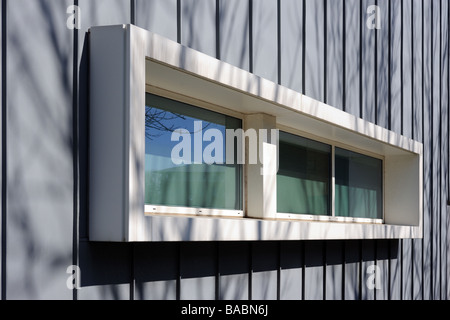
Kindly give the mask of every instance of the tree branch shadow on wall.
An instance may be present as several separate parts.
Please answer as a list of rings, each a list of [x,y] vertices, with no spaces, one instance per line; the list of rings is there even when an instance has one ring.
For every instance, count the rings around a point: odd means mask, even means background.
[[[8,172],[7,177],[8,193],[7,197],[8,209],[4,216],[7,221],[7,239],[2,245],[6,249],[5,265],[8,281],[2,282],[2,289],[10,299],[38,299],[44,297],[53,297],[66,290],[64,283],[58,283],[71,259],[71,252],[66,250],[71,241],[65,231],[71,229],[67,219],[69,210],[66,201],[72,198],[72,184],[70,179],[73,141],[72,132],[72,114],[69,110],[72,99],[71,46],[60,24],[59,12],[65,12],[66,8],[63,2],[52,3],[40,0],[33,3],[33,18],[26,23],[18,22],[22,14],[27,15],[32,11],[20,10],[12,0],[8,5],[8,33],[7,37],[8,63],[8,102]],[[52,64],[48,66],[48,73],[43,74],[41,67],[52,59]],[[56,291],[41,287],[44,281]],[[35,51],[30,53],[30,45],[35,46]]]

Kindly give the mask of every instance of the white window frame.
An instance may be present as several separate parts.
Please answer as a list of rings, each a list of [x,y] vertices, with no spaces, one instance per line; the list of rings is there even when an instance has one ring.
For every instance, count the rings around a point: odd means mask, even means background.
[[[135,242],[142,241],[225,241],[345,239],[391,239],[423,237],[423,148],[422,144],[277,84],[170,40],[132,25],[96,26],[90,29],[90,119],[89,236],[91,241]],[[276,177],[263,178],[248,164],[244,169],[244,217],[214,217],[215,212],[207,212],[207,216],[197,216],[205,212],[165,212],[161,214],[146,213],[144,197],[145,125],[145,94],[148,87],[204,103],[208,106],[242,114],[244,119],[244,131],[248,125],[255,129],[290,128],[321,139],[325,139],[384,157],[384,223],[365,221],[332,220],[326,221],[280,219],[276,211]],[[274,143],[270,141],[263,146],[264,159],[272,163],[276,155]]]

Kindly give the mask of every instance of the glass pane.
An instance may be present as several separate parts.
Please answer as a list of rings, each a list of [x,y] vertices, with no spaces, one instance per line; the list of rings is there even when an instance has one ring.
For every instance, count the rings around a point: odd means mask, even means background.
[[[314,215],[330,215],[330,169],[331,147],[325,144],[280,131],[279,150],[279,169],[277,177],[277,211],[281,213],[307,214]]]
[[[145,204],[172,206],[242,210],[241,190],[242,172],[241,165],[235,164],[225,164],[226,154],[225,130],[242,128],[241,120],[221,114],[150,94],[146,94],[146,138],[145,179]]]
[[[336,216],[382,219],[382,160],[371,157],[339,148],[335,148],[335,174],[336,178],[335,191],[335,210]]]

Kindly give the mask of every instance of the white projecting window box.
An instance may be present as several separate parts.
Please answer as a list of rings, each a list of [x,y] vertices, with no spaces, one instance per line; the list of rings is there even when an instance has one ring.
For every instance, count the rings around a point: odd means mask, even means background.
[[[90,29],[90,119],[89,236],[91,241],[135,242],[140,241],[222,241],[422,238],[423,150],[422,144],[204,54],[132,25],[96,26]],[[258,136],[258,153],[264,164],[219,165],[175,168],[167,163],[167,133],[153,132],[159,128],[145,122],[148,117],[160,119],[161,113],[173,121],[173,130],[186,119],[197,120],[205,127],[223,132],[227,129],[254,129]],[[278,132],[276,138],[268,134],[264,141],[260,140],[261,130]],[[243,143],[245,157],[250,155],[250,147]]]

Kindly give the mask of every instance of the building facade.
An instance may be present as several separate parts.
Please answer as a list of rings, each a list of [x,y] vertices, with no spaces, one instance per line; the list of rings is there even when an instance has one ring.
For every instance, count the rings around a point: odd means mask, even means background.
[[[2,174],[2,197],[1,197],[1,299],[448,300],[449,208],[449,25],[450,3],[448,0],[1,0],[1,107]],[[325,200],[316,199],[308,210],[326,210],[325,216],[337,217],[339,209],[351,207],[338,197],[340,164],[336,155],[343,144],[382,159],[380,181],[372,174],[359,184],[364,189],[379,188],[384,196],[372,195],[366,202],[369,220],[315,222],[332,230],[346,225],[343,234],[304,236],[314,223],[287,218],[253,219],[249,207],[275,195],[265,189],[266,180],[253,179],[249,168],[237,181],[245,180],[243,199],[234,201],[230,208],[251,219],[213,217],[202,220],[197,211],[193,218],[174,217],[182,222],[163,222],[158,226],[158,217],[152,218],[152,236],[110,240],[98,236],[112,225],[91,220],[98,214],[92,209],[100,197],[93,179],[102,167],[95,164],[103,152],[93,148],[99,122],[113,134],[124,132],[115,125],[120,119],[107,112],[103,117],[96,105],[115,102],[121,90],[134,102],[137,73],[124,71],[123,82],[117,80],[116,62],[133,62],[126,66],[131,69],[142,64],[145,89],[136,94],[163,96],[178,101],[169,107],[193,118],[219,119],[188,108],[203,107],[226,114],[225,123],[242,113],[245,121],[265,124],[272,120],[318,137],[330,127],[347,133],[330,137],[324,133],[319,142],[332,145],[328,164],[332,178]],[[264,230],[235,237],[212,233],[204,237],[208,223],[221,225],[230,220],[254,222]],[[418,156],[416,164],[421,164],[397,178],[406,162],[391,162],[389,156],[397,151]],[[262,182],[262,193],[251,198],[247,184]],[[111,213],[124,188],[109,198],[107,192],[100,194],[112,205]],[[147,42],[140,61],[132,59],[142,43],[135,39],[141,37]],[[227,106],[227,100],[251,99],[247,106]],[[210,87],[190,85],[199,79],[215,86],[210,96],[205,93]],[[124,30],[124,39],[101,30]],[[246,118],[257,111],[271,119]],[[172,55],[179,51],[186,57],[172,62]],[[415,214],[420,218],[415,225],[405,218]],[[187,77],[163,76],[173,70]],[[393,225],[392,234],[376,230]],[[355,123],[343,124],[329,114]],[[150,200],[169,206],[170,200]],[[288,229],[292,226],[302,231],[293,234]],[[211,66],[220,71],[210,76]],[[254,101],[264,101],[252,110]],[[134,189],[126,197],[140,194]],[[322,164],[320,156],[311,159]]]

